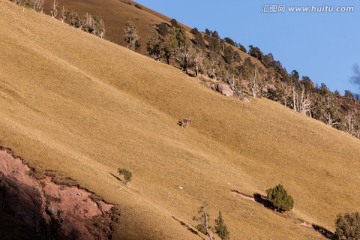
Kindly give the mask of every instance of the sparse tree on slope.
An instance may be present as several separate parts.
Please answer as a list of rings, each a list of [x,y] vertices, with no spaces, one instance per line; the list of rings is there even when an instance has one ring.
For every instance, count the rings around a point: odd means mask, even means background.
[[[347,213],[342,215],[338,215],[337,219],[336,220],[336,231],[335,233],[338,239],[339,240],[359,240],[360,238],[360,214],[357,212],[351,214]]]
[[[150,36],[147,43],[147,50],[149,54],[157,60],[159,60],[161,59],[162,49],[161,50],[162,41],[161,37],[157,31],[155,30],[153,30],[150,34]]]
[[[196,224],[196,229],[205,235],[209,237],[210,240],[214,240],[214,238],[211,233],[210,230],[209,219],[210,217],[208,213],[208,209],[207,204],[205,204],[199,208],[198,212],[199,216],[197,217],[192,218],[200,223],[197,226]]]
[[[139,46],[140,48],[140,41],[139,43],[140,37],[137,32],[137,29],[134,22],[130,21],[128,21],[125,26],[124,31],[125,40],[128,44],[128,46],[127,47],[132,50],[136,50]]]
[[[35,11],[42,12],[43,10],[44,0],[34,0],[33,4],[33,8]]]
[[[194,64],[193,65],[195,72],[197,78],[199,79],[200,73],[204,71],[204,58],[205,58],[202,51],[200,50],[201,51],[197,51],[194,56],[193,61]]]
[[[222,240],[229,240],[230,238],[230,234],[228,230],[226,224],[225,226],[224,220],[223,220],[221,211],[219,211],[219,215],[217,219],[215,221],[215,229],[216,233],[221,239]]]
[[[311,101],[310,97],[308,93],[306,95],[305,91],[305,87],[304,85],[300,85],[301,90],[301,94],[298,94],[294,86],[293,89],[293,109],[304,115],[308,115],[311,116]]]
[[[176,38],[175,31],[173,28],[171,28],[165,38],[165,43],[163,48],[162,55],[166,60],[167,64],[170,64],[170,59],[174,56],[176,55],[178,43]]]
[[[176,24],[177,25],[173,25],[174,32],[177,45],[177,47],[175,51],[175,58],[178,63],[179,63],[181,68],[182,68],[183,72],[188,73],[188,68],[192,66],[191,65],[193,61],[193,56],[195,52],[193,48],[190,40],[187,36],[187,34],[184,28]]]
[[[252,92],[252,94],[254,98],[258,97],[258,96],[260,92],[260,85],[259,72],[257,66],[255,66],[254,69],[254,74],[252,78],[251,79],[250,87]]]
[[[105,21],[104,23],[103,19],[99,19],[95,17],[94,16],[95,22],[95,32],[98,37],[103,38],[104,38],[106,32],[105,25]]]
[[[10,0],[10,1],[15,3],[16,4],[25,8],[26,7],[31,8],[33,6],[33,2],[30,0]]]
[[[62,9],[60,12],[60,16],[61,22],[67,21],[66,20],[69,13],[69,10],[65,9],[64,5]]]
[[[54,0],[52,5],[51,6],[51,11],[50,9],[51,15],[52,18],[56,18],[58,14],[58,8],[57,10],[58,4],[59,3],[55,0]]]
[[[269,189],[266,191],[268,200],[270,201],[277,211],[288,211],[292,209],[294,204],[294,200],[293,200],[292,196],[288,195],[286,191],[282,185],[280,184],[273,188]]]
[[[194,36],[193,43],[194,41],[194,44],[200,47],[205,47],[206,45],[201,33],[199,32],[197,28],[195,28],[191,30],[191,32]]]
[[[82,29],[83,25],[83,22],[81,18],[77,12],[71,11],[67,14],[67,18],[68,20],[70,25],[76,28],[81,29]]]

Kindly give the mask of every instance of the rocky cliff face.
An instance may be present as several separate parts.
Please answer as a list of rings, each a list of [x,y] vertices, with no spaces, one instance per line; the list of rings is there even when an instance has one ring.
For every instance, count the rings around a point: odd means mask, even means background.
[[[46,240],[67,239],[86,240],[111,239],[112,230],[111,227],[114,217],[113,212],[113,205],[108,204],[101,200],[96,200],[91,193],[83,189],[71,186],[61,185],[54,183],[50,177],[39,180],[32,176],[30,168],[19,158],[15,157],[7,149],[0,149],[0,239],[39,239]]]

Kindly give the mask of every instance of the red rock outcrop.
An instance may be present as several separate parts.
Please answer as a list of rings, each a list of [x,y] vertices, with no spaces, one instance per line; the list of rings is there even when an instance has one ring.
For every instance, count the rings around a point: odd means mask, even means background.
[[[50,177],[39,180],[34,177],[30,168],[19,158],[13,156],[10,151],[4,149],[0,149],[0,215],[3,221],[8,221],[9,226],[3,226],[0,230],[0,239],[53,239],[100,240],[111,239],[112,229],[111,230],[113,205],[108,204],[101,200],[94,200],[91,193],[83,189],[72,186],[61,185],[54,183]],[[21,236],[22,231],[27,235]]]

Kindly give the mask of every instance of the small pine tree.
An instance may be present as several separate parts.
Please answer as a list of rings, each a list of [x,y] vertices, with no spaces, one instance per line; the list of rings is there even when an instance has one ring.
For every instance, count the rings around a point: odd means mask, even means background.
[[[132,173],[128,170],[124,168],[119,168],[118,170],[119,174],[123,175],[124,176],[125,184],[127,184],[131,181],[132,175]]]
[[[247,53],[247,49],[245,48],[246,47],[241,44],[239,44],[239,48],[242,52]]]
[[[159,60],[161,57],[162,50],[161,48],[162,40],[159,34],[156,30],[153,30],[150,34],[150,36],[147,43],[147,50],[150,55],[151,56],[152,56],[157,60]]]
[[[351,214],[347,213],[338,215],[335,223],[336,225],[336,230],[335,234],[339,240],[356,240],[360,239],[360,216],[359,212],[351,213]]]
[[[219,211],[219,215],[217,219],[215,221],[215,229],[216,233],[221,239],[222,240],[229,240],[230,238],[230,234],[228,230],[226,224],[225,226],[224,220],[223,220],[221,211]]]
[[[288,195],[284,187],[280,184],[273,188],[269,189],[266,191],[268,200],[270,201],[277,211],[288,211],[292,209],[294,204],[294,200],[293,200],[292,196]]]
[[[178,42],[176,36],[176,32],[174,28],[171,28],[166,36],[164,40],[165,43],[162,49],[161,54],[162,52],[162,57],[166,59],[168,65],[169,63],[170,65],[170,59],[174,56],[176,55],[178,47]]]
[[[235,41],[234,41],[230,38],[229,37],[225,37],[224,40],[225,42],[235,47],[236,45]]]
[[[227,46],[224,51],[224,59],[226,63],[231,64],[233,60],[236,53],[234,51],[231,46]]]
[[[201,47],[205,47],[206,45],[201,33],[199,32],[197,28],[195,28],[191,30],[191,32],[194,36],[194,37],[193,41],[195,45],[197,45]]]
[[[180,27],[176,19],[171,19],[170,22],[172,26],[173,27],[177,28]]]

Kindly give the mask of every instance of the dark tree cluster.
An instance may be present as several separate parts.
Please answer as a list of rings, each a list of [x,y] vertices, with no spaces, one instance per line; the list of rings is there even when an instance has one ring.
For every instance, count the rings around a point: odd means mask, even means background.
[[[187,35],[186,30],[181,26],[178,23],[175,19],[171,19],[171,25],[164,23],[155,26],[149,37],[147,44],[147,50],[149,54],[159,61],[164,60],[169,64],[171,63],[171,60],[176,60],[175,61],[186,74],[190,68],[194,65],[196,51],[190,39]],[[199,43],[203,42],[202,38],[196,38],[192,41]]]

